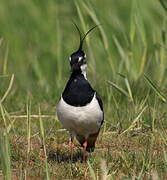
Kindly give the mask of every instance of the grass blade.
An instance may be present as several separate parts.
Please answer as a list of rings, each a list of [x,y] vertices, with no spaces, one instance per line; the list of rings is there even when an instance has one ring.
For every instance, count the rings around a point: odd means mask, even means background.
[[[90,6],[89,6],[83,1],[82,0],[82,4],[86,11],[90,16],[94,22],[96,24],[100,24],[100,22],[97,16],[96,15],[96,14],[93,9],[94,8],[90,8]],[[108,42],[107,37],[102,26],[99,26],[100,32],[102,36],[102,38],[104,45],[105,49],[108,50],[109,46]]]
[[[139,120],[141,116],[148,106],[146,105],[137,116],[133,121],[129,127],[129,128],[126,129],[126,130],[121,133],[121,135],[122,135],[127,132],[134,128],[136,124]]]
[[[122,60],[125,64],[127,71],[129,72],[130,67],[130,63],[129,58],[123,47],[122,47],[120,43],[116,37],[117,36],[113,36],[113,39],[115,44],[117,48],[119,53]]]
[[[108,56],[108,58],[107,59],[109,63],[112,70],[113,74],[115,73],[115,69],[112,57],[111,58],[111,54],[109,48],[109,44],[107,36],[102,26],[99,26],[100,32],[102,39],[105,50]],[[82,3],[82,8],[83,6],[87,13],[88,13],[95,24],[101,24],[100,21],[97,16],[94,10],[89,3],[89,5],[87,5],[83,0]]]
[[[3,75],[7,74],[7,64],[8,60],[9,48],[8,43],[6,49],[5,54],[3,68]]]
[[[1,104],[4,100],[5,100],[9,93],[12,87],[14,80],[14,74],[12,74],[8,88],[3,96],[0,101]]]
[[[96,176],[94,171],[89,161],[87,162],[90,173],[91,176],[93,180],[96,180]]]
[[[131,44],[133,44],[136,32],[136,26],[134,22],[135,10],[136,12],[135,5],[136,1],[134,0],[133,0],[131,6],[131,14],[130,29],[130,38]]]
[[[31,143],[31,115],[30,117],[31,111],[31,102],[28,98],[27,100],[27,104],[26,108],[27,114],[27,150],[26,165],[25,174],[25,178],[27,178],[28,174],[28,169],[30,157]]]
[[[127,77],[119,73],[118,73],[123,79],[124,77],[125,84],[127,88],[129,95],[129,96],[132,102],[133,101],[134,101],[131,88],[128,80]]]
[[[139,75],[140,77],[143,73],[145,69],[146,63],[146,61],[147,57],[146,59],[147,55],[147,46],[145,46],[143,52],[143,54],[141,58],[141,62],[139,71]]]
[[[107,180],[108,171],[106,163],[107,162],[103,159],[102,159],[100,164],[101,174],[101,180]]]
[[[9,180],[13,179],[11,177],[11,167],[10,152],[10,148],[9,144],[8,135],[6,132],[6,131],[1,130],[0,133],[0,158],[2,166],[2,170],[4,178],[4,180]]]
[[[164,10],[167,12],[167,4],[165,0],[159,0],[160,3]]]
[[[114,83],[110,81],[107,81],[110,85],[114,87],[117,91],[129,98],[130,98],[129,94],[123,89],[122,88],[118,86]]]
[[[161,90],[158,90],[158,89],[154,83],[145,75],[144,76],[144,77],[150,86],[155,92],[162,101],[166,103],[167,101],[166,97],[159,91]]]
[[[2,167],[3,177],[4,175],[4,180],[11,180],[11,166],[10,153],[10,149],[7,130],[6,128],[4,129],[0,129],[0,158]],[[1,114],[3,118],[5,123],[6,123],[5,114],[2,106],[0,102],[1,110]]]
[[[50,180],[48,166],[47,160],[47,156],[45,142],[45,134],[44,130],[43,121],[41,115],[41,110],[39,105],[39,117],[40,127],[40,131],[42,139],[42,143],[45,157],[45,163],[46,177],[47,180]]]

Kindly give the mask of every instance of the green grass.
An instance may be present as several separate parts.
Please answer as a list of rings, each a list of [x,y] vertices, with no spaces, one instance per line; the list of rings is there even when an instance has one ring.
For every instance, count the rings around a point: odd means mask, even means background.
[[[0,6],[0,106],[0,179],[38,179],[74,179],[152,179],[167,179],[167,145],[166,141],[167,135],[167,89],[167,4],[165,0],[127,0],[79,1],[29,0],[7,0],[1,0]],[[96,24],[102,24],[86,38],[84,46],[88,59],[88,79],[99,93],[104,101],[105,117],[105,122],[98,140],[95,152],[91,154],[87,163],[81,163],[82,152],[77,141],[72,161],[68,145],[68,134],[63,128],[55,115],[55,107],[59,100],[62,91],[68,79],[70,73],[68,56],[78,48],[79,36],[74,26],[73,21],[85,32]]]

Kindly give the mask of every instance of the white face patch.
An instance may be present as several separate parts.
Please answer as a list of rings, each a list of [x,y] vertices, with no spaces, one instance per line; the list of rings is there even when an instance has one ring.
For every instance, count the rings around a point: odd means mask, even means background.
[[[83,58],[84,57],[79,57],[79,63]]]
[[[80,66],[83,76],[84,74],[85,79],[87,79],[86,74],[86,70],[87,64],[84,64]]]
[[[69,61],[71,61],[71,55],[69,58]]]

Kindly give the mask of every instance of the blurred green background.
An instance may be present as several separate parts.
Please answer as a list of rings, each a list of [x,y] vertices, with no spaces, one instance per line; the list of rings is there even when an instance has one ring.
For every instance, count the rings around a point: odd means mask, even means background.
[[[94,30],[87,38],[84,48],[87,54],[88,60],[88,78],[96,89],[100,92],[104,99],[108,99],[111,89],[106,82],[108,80],[112,81],[122,87],[126,86],[121,76],[117,75],[120,73],[127,77],[130,83],[133,93],[144,91],[148,87],[143,78],[144,73],[154,81],[160,89],[164,89],[167,84],[166,72],[167,62],[166,57],[167,53],[166,40],[166,34],[167,30],[166,22],[167,18],[166,9],[167,5],[166,1],[160,0],[127,0],[105,0],[101,1],[95,0],[84,1],[50,0],[0,0],[0,75],[8,75],[15,74],[14,86],[8,98],[11,99],[10,104],[13,104],[12,108],[15,108],[26,101],[27,93],[33,97],[34,102],[39,102],[46,101],[54,105],[58,100],[68,78],[70,72],[68,59],[70,54],[77,50],[79,39],[78,34],[72,22],[73,20],[79,26],[82,32],[86,32],[90,28],[96,24],[101,24],[98,29]],[[1,83],[0,94],[3,95],[8,85],[10,78],[5,76],[0,78]]]
[[[0,180],[3,174],[6,179],[11,179],[11,174],[22,179],[34,176],[40,179],[46,176],[49,180],[49,174],[55,179],[96,179],[107,179],[107,175],[113,179],[148,179],[158,179],[158,175],[163,179],[167,179],[167,153],[166,148],[167,130],[167,49],[167,0],[40,0],[0,0],[0,128],[0,174]],[[73,163],[68,151],[67,144],[68,136],[55,115],[55,107],[70,75],[69,58],[70,54],[77,50],[79,41],[78,33],[72,21],[77,24],[83,33],[87,32],[93,25],[100,25],[85,39],[84,48],[87,55],[88,69],[87,78],[102,97],[104,103],[105,121],[100,134],[95,153],[91,154],[88,164],[82,163]],[[56,157],[57,162],[49,158],[50,151]],[[42,148],[46,149],[48,154],[42,155]],[[101,162],[101,158],[105,160],[106,164]],[[99,176],[101,171],[105,177]]]

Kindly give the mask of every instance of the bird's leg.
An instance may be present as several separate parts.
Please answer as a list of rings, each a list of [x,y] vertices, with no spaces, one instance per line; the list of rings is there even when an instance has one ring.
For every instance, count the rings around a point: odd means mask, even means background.
[[[73,139],[75,139],[71,136],[70,135],[69,144],[70,149],[73,149],[74,147]]]
[[[86,162],[88,154],[87,150],[86,152],[87,144],[87,140],[85,140],[85,142],[83,144],[83,161]]]
[[[73,150],[74,146],[73,139],[74,139],[72,135],[70,133],[69,146],[70,150],[71,160],[73,159]]]

